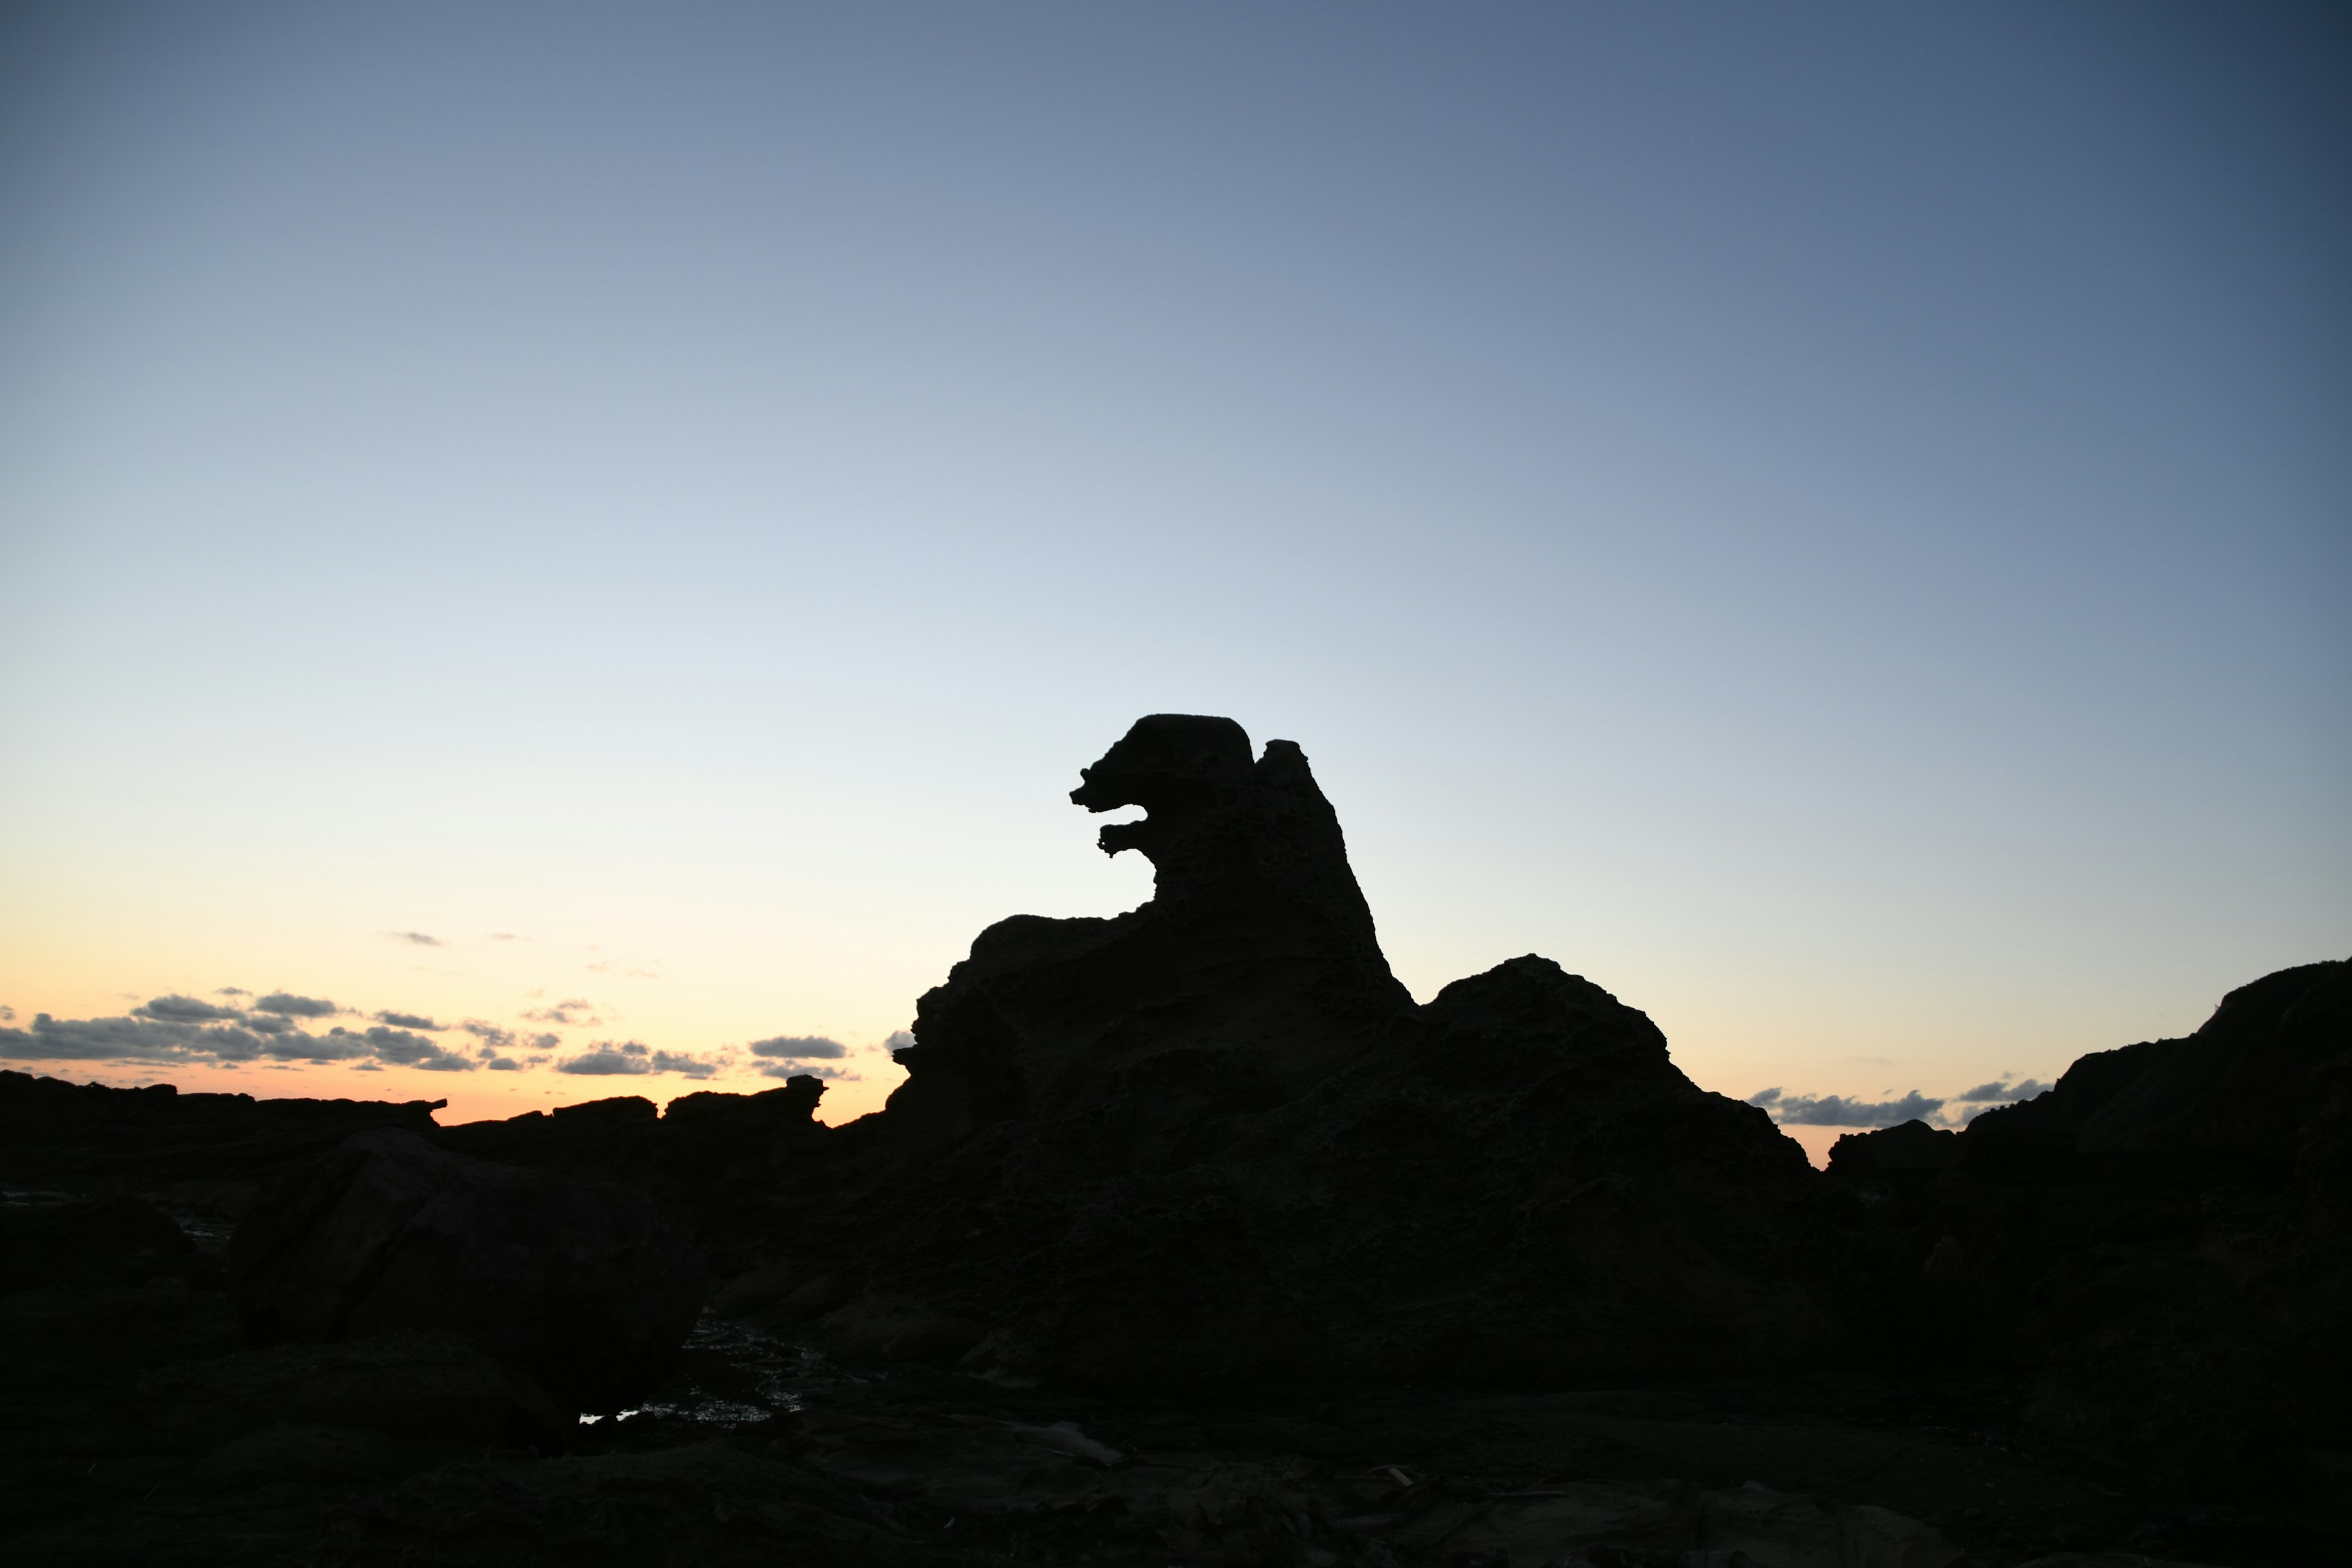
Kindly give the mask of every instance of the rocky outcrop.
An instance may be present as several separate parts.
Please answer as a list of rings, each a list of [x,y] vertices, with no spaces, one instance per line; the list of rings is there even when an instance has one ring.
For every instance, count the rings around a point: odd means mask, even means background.
[[[2344,1486],[2334,1456],[2352,1447],[2344,1396],[2352,1380],[2352,1237],[2343,1225],[2347,1074],[2352,1074],[2352,963],[2334,962],[2288,968],[2231,992],[2195,1034],[2085,1055],[2036,1100],[1984,1113],[1956,1135],[1915,1126],[1840,1140],[1827,1184],[1853,1205],[1876,1273],[1861,1289],[1885,1352],[2033,1376],[2030,1426],[2042,1440],[2192,1488]]]
[[[976,1366],[1122,1387],[1240,1374],[1276,1365],[1334,1373],[1434,1366],[1559,1377],[1758,1365],[1805,1352],[1832,1331],[1804,1283],[1816,1227],[1803,1210],[1810,1169],[1761,1111],[1698,1089],[1675,1067],[1650,1019],[1543,958],[1517,959],[1417,1006],[1387,968],[1333,813],[1297,744],[1273,741],[1257,758],[1231,720],[1163,714],[1143,720],[1083,775],[1073,802],[1097,811],[1140,805],[1149,816],[1103,829],[1105,851],[1139,850],[1154,862],[1154,899],[1116,919],[999,921],[919,1005],[905,1083],[879,1118],[849,1133],[898,1163],[846,1181],[826,1210],[785,1237],[809,1274],[855,1281],[858,1290],[818,1326],[922,1321],[922,1344]]]
[[[620,1096],[511,1117],[434,1129],[429,1137],[439,1146],[463,1154],[598,1181],[618,1181],[646,1188],[680,1209],[709,1209],[719,1188],[740,1188],[743,1201],[756,1202],[761,1187],[772,1184],[776,1159],[803,1150],[825,1131],[813,1117],[825,1089],[822,1080],[803,1074],[772,1089],[749,1094],[699,1091],[679,1096],[663,1111],[644,1096]]]
[[[1390,973],[1348,861],[1339,822],[1297,744],[1276,741],[1253,763],[1246,735],[1232,720],[1162,714],[1139,721],[1098,763],[1084,770],[1072,801],[1096,813],[1140,805],[1145,819],[1104,827],[1098,840],[1107,855],[1135,849],[1154,863],[1155,898],[1134,911],[1110,920],[1006,919],[981,932],[968,958],[919,1003],[914,1047],[898,1054],[910,1078],[892,1097],[884,1127],[895,1147],[940,1148],[999,1121],[1049,1120],[1123,1097],[1128,1087],[1171,1077],[1235,1110],[1292,1100],[1412,1014],[1411,997]]]
[[[572,1410],[610,1411],[645,1395],[665,1377],[699,1309],[700,1265],[682,1232],[638,1190],[588,1183],[452,1154],[403,1131],[358,1134],[321,1162],[287,1173],[266,1187],[237,1232],[228,1253],[235,1297],[248,1334],[257,1344],[327,1342],[398,1332],[457,1333],[532,1380]]]
[[[446,1101],[384,1102],[259,1098],[246,1094],[182,1093],[170,1083],[121,1089],[0,1070],[0,1179],[69,1192],[137,1195],[231,1216],[242,1212],[261,1182],[294,1164],[316,1158],[357,1131],[391,1127],[422,1134],[435,1131],[431,1114]]]

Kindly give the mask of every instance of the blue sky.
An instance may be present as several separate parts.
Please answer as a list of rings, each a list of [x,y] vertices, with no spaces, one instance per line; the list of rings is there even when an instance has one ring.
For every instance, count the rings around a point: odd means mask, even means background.
[[[1140,712],[1213,711],[1305,745],[1341,815],[1392,962],[1415,992],[1536,950],[1650,1011],[1708,1088],[1877,1100],[2054,1073],[2079,1052],[2193,1027],[2229,985],[2352,948],[2352,30],[2326,7],[426,6],[15,6],[0,47],[0,1005],[79,1020],[231,986],[516,1030],[557,1002],[583,1001],[551,1060],[638,1046],[749,1073],[752,1041],[804,1036],[845,1046],[832,1115],[887,1089],[882,1045],[982,924],[1007,912],[1108,913],[1145,896],[1148,868],[1101,861],[1066,790]],[[499,1075],[499,1095],[565,1096],[547,1065]],[[326,1067],[292,1068],[257,1092],[347,1091]],[[156,1063],[74,1061],[75,1075],[154,1076]]]

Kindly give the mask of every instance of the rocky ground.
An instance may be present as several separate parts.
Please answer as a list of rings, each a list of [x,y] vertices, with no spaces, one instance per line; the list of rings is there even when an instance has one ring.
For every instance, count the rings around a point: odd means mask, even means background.
[[[2038,1448],[2013,1384],[1979,1378],[1907,1383],[1853,1372],[1623,1387],[1509,1387],[1456,1382],[1276,1382],[1139,1398],[996,1382],[912,1363],[846,1365],[787,1335],[707,1314],[665,1383],[635,1408],[551,1435],[534,1428],[502,1366],[457,1336],[390,1336],[249,1350],[223,1285],[219,1243],[129,1203],[59,1203],[21,1194],[5,1213],[13,1256],[66,1229],[82,1233],[69,1264],[5,1298],[5,1509],[10,1560],[27,1563],[749,1562],[787,1552],[822,1561],[1473,1564],[1731,1563],[1734,1550],[1765,1564],[2007,1565],[2092,1549],[2216,1563],[2321,1562],[2333,1536],[2293,1510],[2191,1500]]]
[[[1148,719],[1083,776],[1078,805],[1148,810],[1102,839],[1154,859],[1156,898],[1117,920],[1001,921],[919,1005],[908,1079],[881,1114],[825,1128],[814,1079],[753,1094],[621,1099],[445,1129],[429,1107],[115,1090],[0,1072],[0,1551],[23,1563],[1099,1562],[1523,1568],[1907,1568],[2304,1563],[2352,1556],[2352,963],[2306,964],[2237,990],[2197,1035],[2086,1056],[2047,1095],[1950,1132],[1916,1123],[1843,1140],[1821,1173],[1757,1110],[1691,1085],[1643,1014],[1543,958],[1513,959],[1417,1006],[1387,973],[1333,814],[1295,745],[1252,749],[1226,720]]]

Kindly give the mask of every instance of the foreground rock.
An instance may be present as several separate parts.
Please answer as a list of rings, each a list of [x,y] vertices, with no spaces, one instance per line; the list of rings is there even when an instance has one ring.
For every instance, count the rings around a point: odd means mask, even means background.
[[[361,1133],[316,1163],[289,1172],[264,1188],[229,1248],[235,1295],[247,1331],[255,1343],[332,1341],[397,1332],[457,1333],[519,1371],[572,1410],[611,1411],[644,1396],[664,1378],[701,1304],[700,1262],[684,1236],[642,1192],[577,1181],[451,1154],[404,1132]]]

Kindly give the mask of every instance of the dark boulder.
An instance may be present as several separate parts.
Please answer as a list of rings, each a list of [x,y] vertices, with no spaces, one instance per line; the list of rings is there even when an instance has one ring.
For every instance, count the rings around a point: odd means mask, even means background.
[[[456,1332],[523,1373],[572,1409],[606,1412],[645,1396],[666,1376],[701,1303],[700,1261],[684,1235],[644,1193],[458,1156],[401,1131],[358,1134],[324,1160],[280,1177],[264,1189],[229,1247],[233,1289],[243,1321],[255,1342],[325,1342],[396,1332]]]

